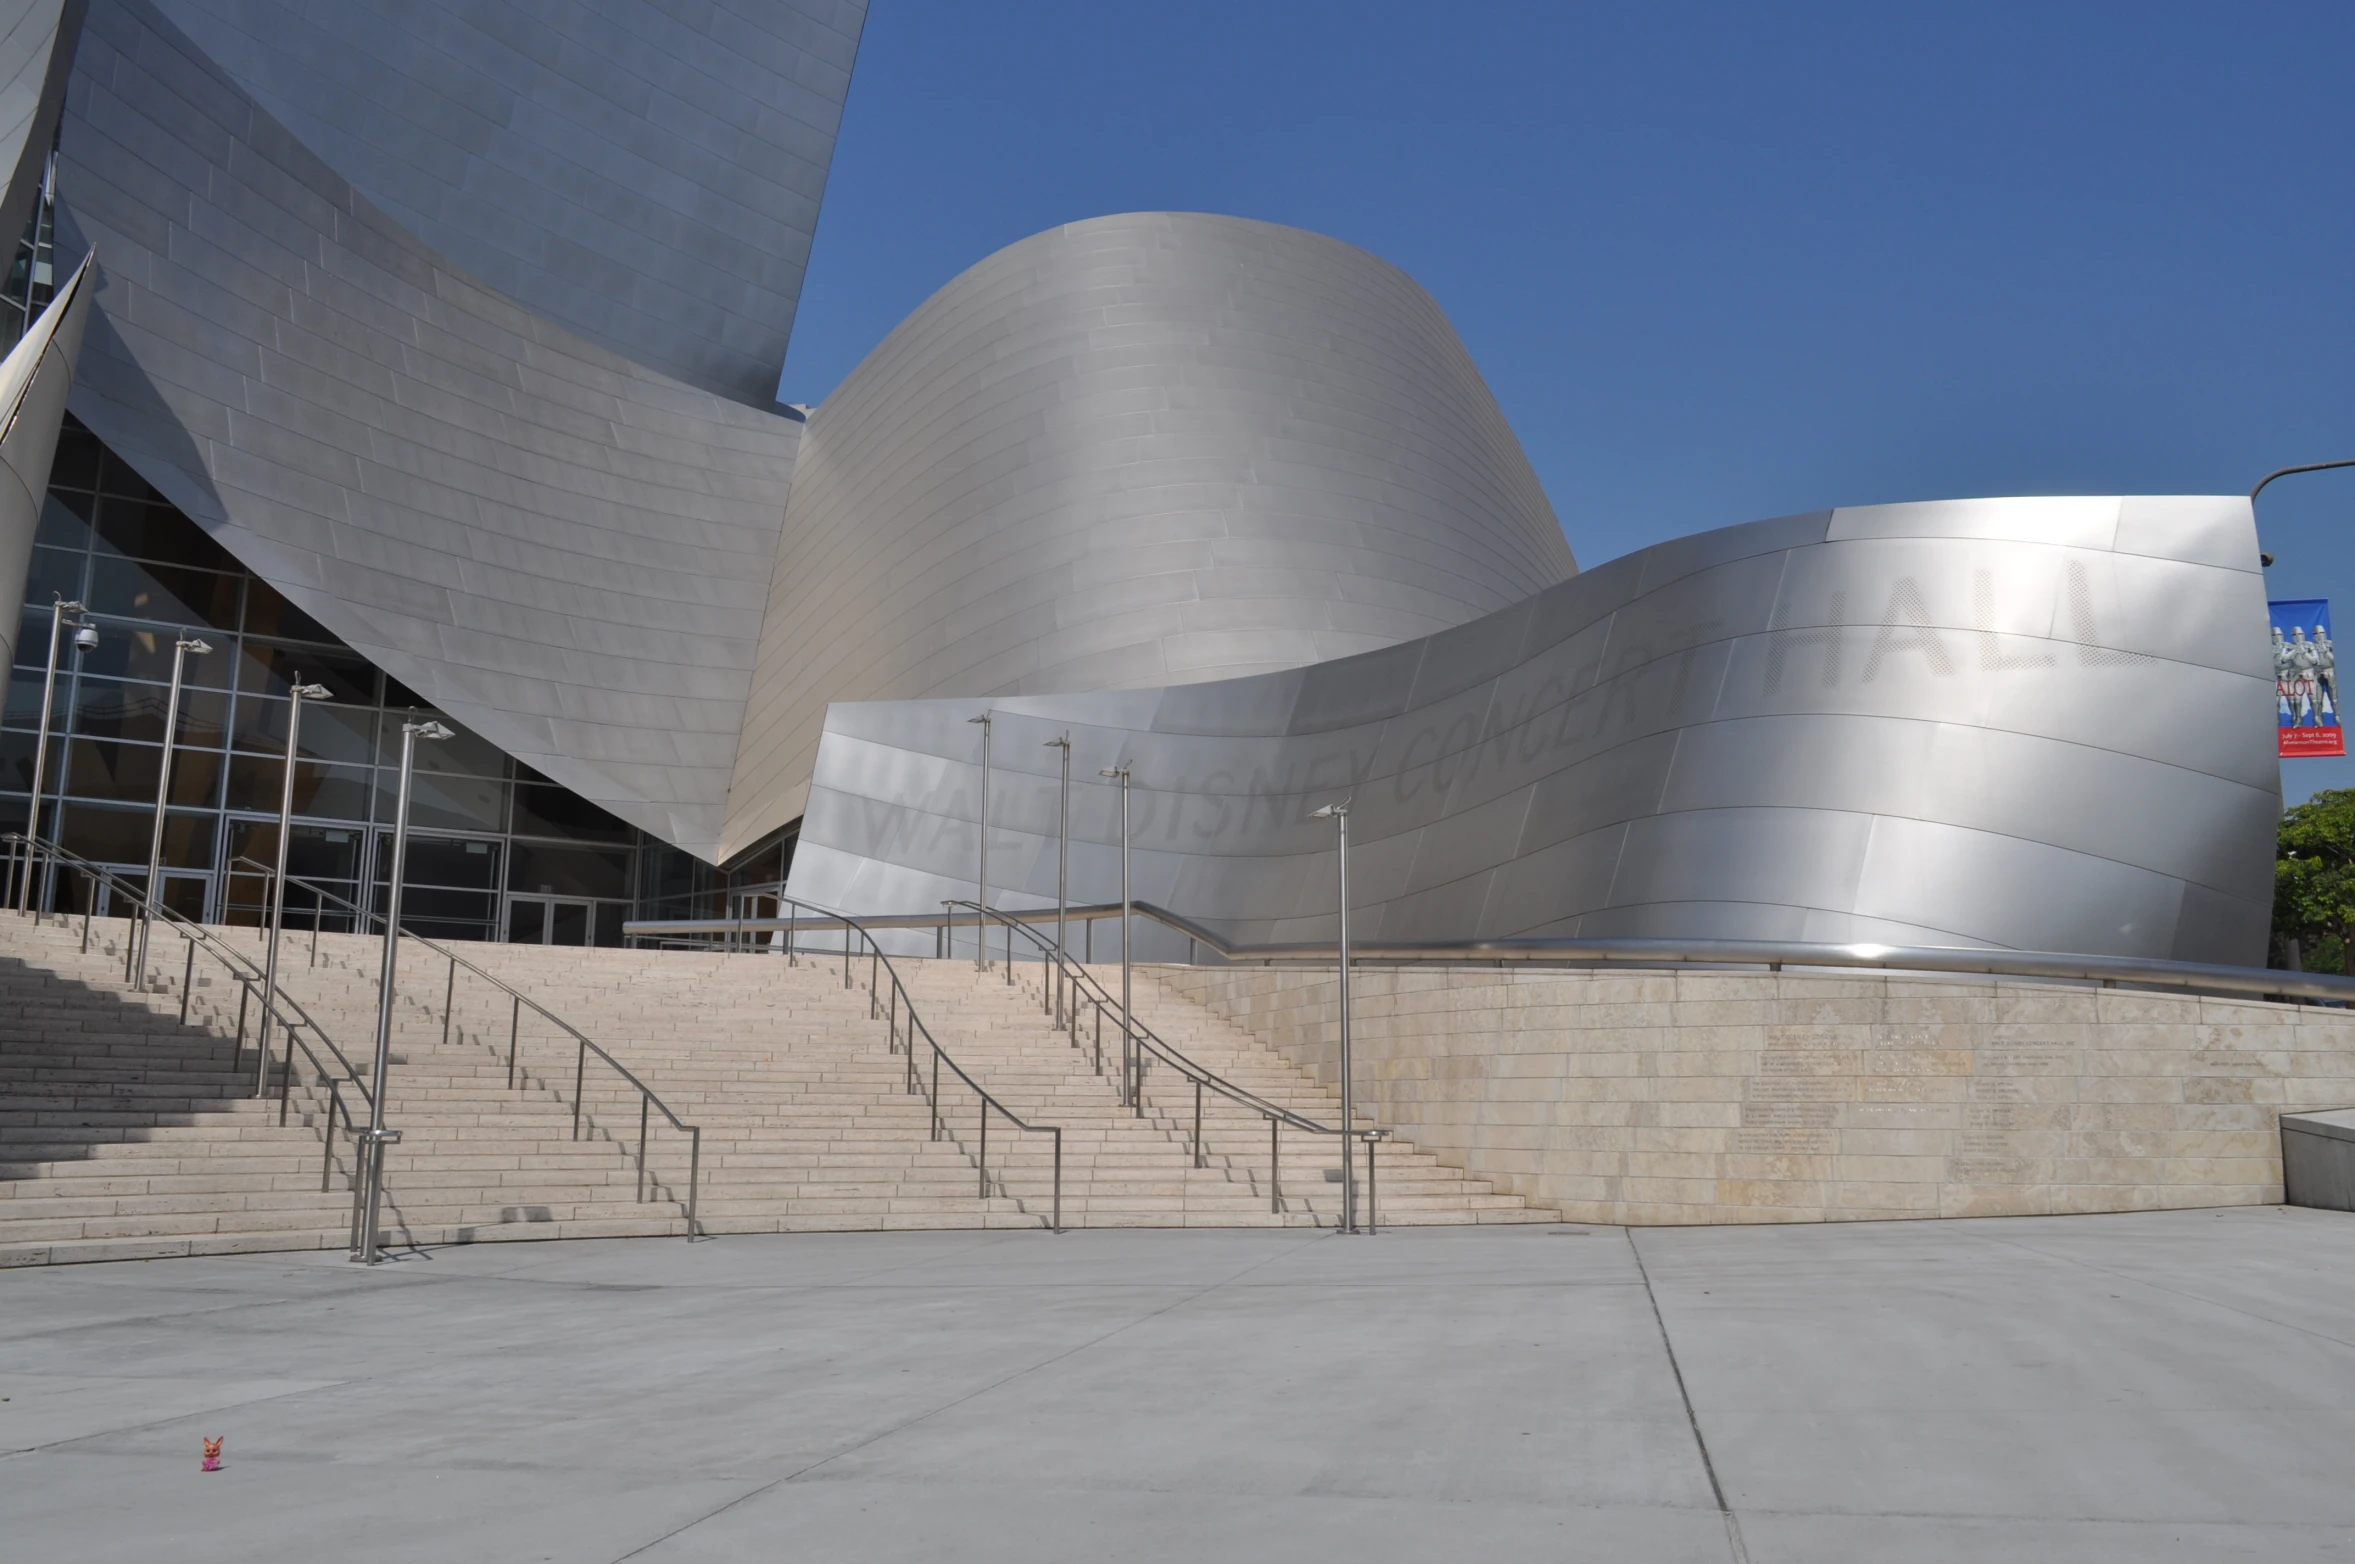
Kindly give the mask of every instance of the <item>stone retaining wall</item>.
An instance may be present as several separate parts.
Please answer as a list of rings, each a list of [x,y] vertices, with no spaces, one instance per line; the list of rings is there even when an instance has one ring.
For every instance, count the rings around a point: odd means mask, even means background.
[[[1584,1222],[1669,1224],[2062,1213],[2278,1202],[2281,1198],[2280,1111],[2355,1104],[2355,1015],[2347,1011],[2022,981],[1877,974],[1370,969],[1355,976],[1353,1029],[1361,1110],[1500,1187]],[[1328,1082],[1336,1078],[1333,978],[1299,969],[1152,967],[1163,986],[1240,1024]]]

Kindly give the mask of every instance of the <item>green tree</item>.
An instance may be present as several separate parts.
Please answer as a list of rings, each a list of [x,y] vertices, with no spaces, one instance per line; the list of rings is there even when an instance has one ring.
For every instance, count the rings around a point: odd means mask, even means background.
[[[2343,972],[2349,945],[2355,943],[2355,789],[2326,790],[2285,812],[2278,829],[2273,929],[2278,938],[2298,941],[2308,970]]]

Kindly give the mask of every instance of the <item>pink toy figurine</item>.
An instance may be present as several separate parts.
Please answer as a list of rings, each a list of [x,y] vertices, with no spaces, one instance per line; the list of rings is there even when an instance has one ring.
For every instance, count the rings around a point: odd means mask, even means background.
[[[221,1451],[225,1436],[221,1438],[202,1438],[203,1449],[202,1472],[215,1472],[221,1470]]]

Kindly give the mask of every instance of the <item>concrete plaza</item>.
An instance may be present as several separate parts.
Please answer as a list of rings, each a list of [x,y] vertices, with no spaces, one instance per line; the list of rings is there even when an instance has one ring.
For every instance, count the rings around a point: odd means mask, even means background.
[[[1367,1240],[1294,1232],[922,1233],[481,1245],[417,1254],[368,1275],[327,1254],[35,1267],[0,1277],[0,1555],[21,1560],[920,1560],[1241,1560],[2146,1561],[2355,1558],[2355,1218],[2306,1210],[2252,1208],[2121,1216],[1728,1229],[1531,1228],[1387,1233]],[[226,1436],[224,1471],[198,1472],[202,1435]]]

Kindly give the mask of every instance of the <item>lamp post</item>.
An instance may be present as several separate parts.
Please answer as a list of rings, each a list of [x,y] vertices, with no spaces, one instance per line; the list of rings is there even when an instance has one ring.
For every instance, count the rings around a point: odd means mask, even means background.
[[[437,721],[404,723],[392,860],[390,865],[376,1025],[369,1128],[363,1138],[364,1180],[361,1245],[353,1260],[370,1266],[378,1262],[378,1227],[385,1145],[399,1141],[399,1132],[384,1128],[388,1088],[389,1046],[416,739],[421,737],[435,742],[453,737],[453,731]]]
[[[145,889],[146,911],[140,928],[136,968],[140,984],[145,987],[151,930],[157,913],[163,904],[161,873],[168,798],[187,653],[207,654],[212,649],[202,639],[183,636],[176,640],[172,679],[168,701]]]
[[[306,699],[325,699],[330,692],[322,685],[297,683],[291,689],[276,859],[272,876],[264,994],[258,1034],[256,1097],[266,1095],[269,1052],[269,1031],[274,1008],[278,954],[282,927],[285,884],[289,866],[291,818],[302,706]]]
[[[1345,800],[1311,812],[1310,818],[1335,820],[1337,828],[1338,900],[1339,1072],[1341,1102],[1342,1231],[1356,1232],[1356,1205],[1354,1197],[1354,1162],[1350,1142],[1354,1135],[1351,1028],[1349,906],[1347,867],[1349,802]]]
[[[47,750],[53,717],[54,691],[62,629],[66,614],[86,614],[85,604],[57,597],[53,603],[46,676],[31,788],[30,813],[27,829],[28,844],[39,843]],[[18,911],[24,911],[31,905],[32,857],[29,846],[24,877],[18,889]],[[95,630],[85,622],[77,627],[77,650],[83,650],[84,633],[95,643]]]
[[[976,969],[987,969],[987,941],[986,906],[988,879],[988,831],[991,764],[992,714],[986,713],[967,719],[969,724],[978,724],[982,730],[982,774],[979,815],[979,855],[977,875],[977,936]]]
[[[1066,1024],[1062,971],[1062,962],[1067,959],[1067,908],[1068,820],[1071,772],[1071,739],[1067,731],[1057,738],[1046,741],[1042,747],[1055,747],[1061,749],[1061,772],[1058,817],[1057,932],[1056,943],[1055,1012],[1059,1028]]]
[[[1130,919],[1131,911],[1130,850],[1130,769],[1125,763],[1100,770],[1100,777],[1117,780],[1120,796],[1121,983],[1123,1097],[1129,1105],[1141,1112],[1133,1061],[1132,993]]]

